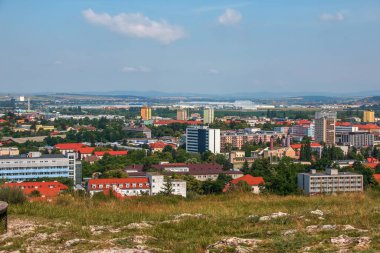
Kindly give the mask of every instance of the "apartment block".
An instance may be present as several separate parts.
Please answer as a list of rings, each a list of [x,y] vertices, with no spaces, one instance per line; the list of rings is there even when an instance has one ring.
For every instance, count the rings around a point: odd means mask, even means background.
[[[8,181],[24,181],[42,178],[52,178],[63,177],[73,179],[74,183],[77,184],[81,183],[82,176],[81,171],[82,170],[80,162],[76,162],[75,153],[67,153],[67,155],[55,154],[50,154],[46,155],[39,152],[31,152],[27,155],[11,156],[6,156],[0,157],[0,177]]]
[[[316,112],[315,115],[315,140],[318,142],[323,142],[327,144],[328,145],[334,145],[335,143],[335,133],[336,117],[337,113],[336,112],[326,111],[322,111],[320,112]]]
[[[213,153],[220,153],[220,129],[211,129],[206,126],[191,126],[186,129],[186,152],[201,153],[208,151],[210,151]]]
[[[323,173],[317,173],[316,170],[313,170],[309,173],[299,173],[297,177],[297,183],[299,188],[303,190],[304,194],[309,195],[324,194],[328,194],[342,192],[363,192],[363,176],[359,174],[348,172],[339,172],[338,169],[334,169],[330,168]]]

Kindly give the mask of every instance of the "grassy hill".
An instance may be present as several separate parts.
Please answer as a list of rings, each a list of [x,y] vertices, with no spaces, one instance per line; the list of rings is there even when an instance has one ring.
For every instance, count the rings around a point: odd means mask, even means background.
[[[110,200],[102,201],[82,197],[62,196],[54,203],[27,203],[9,206],[9,232],[0,236],[0,252],[7,252],[18,250],[25,252],[160,252],[232,252],[314,252],[346,250],[350,252],[380,252],[380,191],[371,190],[363,194],[348,194],[332,196],[317,196],[313,197],[293,196],[253,195],[249,193],[233,193],[224,195],[204,196],[189,200],[166,197],[143,197],[125,201]]]

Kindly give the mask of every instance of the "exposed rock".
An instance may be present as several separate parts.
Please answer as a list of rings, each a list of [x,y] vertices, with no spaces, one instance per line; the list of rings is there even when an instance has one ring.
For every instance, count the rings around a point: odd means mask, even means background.
[[[259,221],[266,221],[282,217],[288,216],[290,214],[279,212],[277,213],[272,213],[272,214],[267,216],[263,216],[259,218]]]
[[[144,221],[140,223],[131,223],[126,226],[127,229],[143,229],[152,227],[152,225]]]
[[[320,229],[320,230],[324,231],[329,230],[334,230],[338,227],[335,225],[331,225],[327,224],[329,225],[322,225]]]
[[[133,243],[140,244],[144,244],[149,240],[157,239],[155,238],[150,236],[142,235],[134,235],[136,236],[131,236],[130,239]]]
[[[234,248],[234,252],[245,253],[251,252],[252,249],[257,247],[258,246],[256,245],[262,241],[258,239],[246,239],[242,238],[233,237],[229,238],[223,239],[213,244],[208,246],[206,252],[210,252],[211,249],[213,253],[216,250],[220,250],[220,252],[225,252],[226,249]]]
[[[177,219],[187,218],[191,217],[192,218],[200,218],[204,217],[204,215],[200,213],[190,214],[192,213],[184,213],[174,216],[174,219],[178,220]]]
[[[289,229],[291,230],[287,230],[282,233],[284,236],[292,235],[296,233],[297,233],[298,230],[294,229]]]
[[[69,240],[65,242],[64,246],[66,247],[70,247],[82,242],[85,242],[86,240],[87,239],[83,239],[75,238],[76,239]]]
[[[310,211],[311,214],[320,215],[318,216],[323,216],[324,214],[324,212],[318,209],[317,209],[313,211]]]
[[[156,251],[143,248],[138,247],[134,248],[125,248],[125,249],[114,247],[116,248],[112,248],[99,250],[90,251],[90,253],[149,253],[156,252]]]
[[[343,248],[353,244],[356,244],[356,248],[364,248],[368,247],[371,242],[371,239],[368,237],[352,237],[345,235],[339,235],[341,236],[331,238],[331,243],[338,247]]]

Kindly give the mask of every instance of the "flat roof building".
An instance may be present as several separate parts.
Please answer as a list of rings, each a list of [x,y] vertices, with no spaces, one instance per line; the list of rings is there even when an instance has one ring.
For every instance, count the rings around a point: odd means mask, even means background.
[[[41,178],[54,178],[63,177],[73,179],[74,183],[77,184],[81,183],[82,176],[81,173],[81,164],[76,162],[75,153],[67,153],[66,155],[58,154],[42,154],[39,152],[29,152],[28,155],[10,156],[4,156],[0,157],[0,178],[4,179],[7,181],[26,181]]]
[[[304,194],[309,195],[324,194],[328,194],[342,192],[363,192],[363,175],[358,174],[349,172],[339,172],[338,169],[329,168],[323,173],[319,173],[312,169],[310,173],[299,173],[297,177],[297,183],[299,188],[303,190]]]

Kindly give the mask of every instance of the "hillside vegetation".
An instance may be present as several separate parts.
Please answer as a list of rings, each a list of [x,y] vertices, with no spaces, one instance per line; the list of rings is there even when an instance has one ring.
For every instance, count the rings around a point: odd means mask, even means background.
[[[280,252],[319,252],[326,250],[334,252],[343,249],[360,252],[380,252],[380,191],[372,190],[362,194],[349,194],[333,196],[317,196],[313,197],[295,196],[253,195],[249,193],[234,193],[223,195],[210,195],[188,200],[171,197],[143,197],[124,201],[112,200],[98,200],[68,195],[60,196],[55,203],[26,203],[18,205],[11,205],[9,211],[9,231],[0,237],[0,252],[10,252],[14,250],[20,250],[24,252],[82,252],[86,251],[101,252],[108,252],[112,249],[116,252],[207,252]]]

